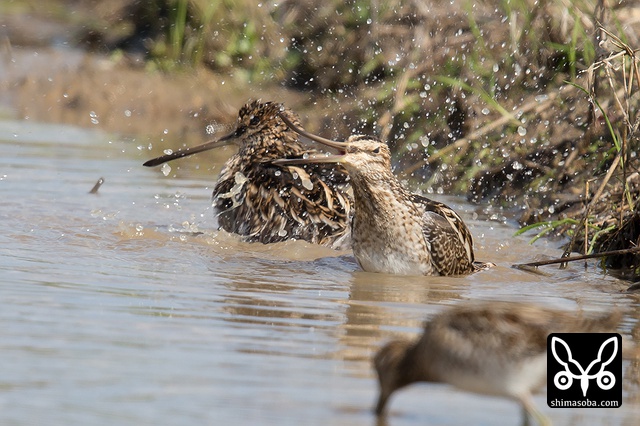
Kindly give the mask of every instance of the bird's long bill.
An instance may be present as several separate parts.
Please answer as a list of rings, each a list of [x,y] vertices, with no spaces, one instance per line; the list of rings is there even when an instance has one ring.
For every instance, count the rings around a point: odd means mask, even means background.
[[[380,393],[375,409],[375,414],[378,416],[382,416],[384,415],[387,402],[390,395],[383,392],[380,392]]]
[[[344,142],[340,142],[327,139],[310,133],[298,127],[293,123],[283,114],[279,113],[280,118],[284,121],[287,126],[302,136],[327,146],[335,148],[341,151],[341,152],[345,152],[348,146],[348,144]]]
[[[305,158],[285,159],[278,159],[271,162],[272,164],[281,165],[297,165],[315,163],[340,163],[345,156],[343,155],[329,155],[327,156],[310,156]]]
[[[210,141],[194,147],[190,147],[176,151],[170,154],[168,154],[149,160],[142,165],[144,166],[151,167],[159,165],[167,162],[176,159],[202,152],[219,147],[231,144],[235,138],[235,131],[216,140]]]

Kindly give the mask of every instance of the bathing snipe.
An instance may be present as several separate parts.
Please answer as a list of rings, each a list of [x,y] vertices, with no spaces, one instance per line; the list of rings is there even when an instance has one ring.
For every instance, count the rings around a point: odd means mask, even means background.
[[[144,166],[156,166],[165,162],[232,143],[239,145],[239,150],[225,164],[215,185],[213,193],[213,203],[220,227],[226,231],[244,236],[247,241],[271,243],[294,239],[300,239],[335,248],[344,248],[349,246],[349,221],[353,202],[349,193],[349,176],[343,168],[329,168],[325,166],[303,167],[273,165],[271,161],[277,158],[299,158],[310,155],[318,155],[317,151],[305,148],[298,138],[297,134],[284,123],[280,116],[299,124],[296,114],[277,103],[254,101],[243,106],[239,111],[235,131],[216,140],[194,147],[185,149],[147,161]]]
[[[574,313],[557,311],[524,303],[486,302],[476,304],[465,304],[445,311],[426,323],[423,334],[417,341],[395,340],[388,343],[374,356],[374,365],[378,375],[380,391],[375,411],[378,416],[383,415],[389,398],[396,390],[416,382],[446,383],[471,392],[515,399],[522,405],[523,409],[542,425],[550,425],[550,421],[535,407],[531,395],[547,382],[547,335],[557,332],[614,332],[622,315],[618,312],[603,315],[598,318],[588,318]]]
[[[300,159],[285,159],[273,161],[278,165],[337,163],[344,166],[349,173],[354,194],[354,216],[352,222],[352,249],[361,268],[366,271],[405,275],[458,275],[467,274],[491,264],[475,263],[472,237],[466,225],[456,212],[444,204],[410,192],[404,189],[391,171],[391,154],[386,144],[371,137],[359,135],[352,136],[345,142],[336,142],[308,133],[283,114],[282,119],[299,134],[340,151],[340,155],[322,156],[311,156]]]

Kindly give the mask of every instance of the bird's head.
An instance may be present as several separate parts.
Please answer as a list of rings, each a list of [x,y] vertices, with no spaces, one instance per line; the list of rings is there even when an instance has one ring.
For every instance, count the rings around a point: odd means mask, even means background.
[[[330,140],[307,132],[300,128],[297,124],[292,122],[287,116],[281,114],[282,120],[292,129],[299,134],[312,140],[337,150],[337,154],[331,155],[319,155],[296,159],[282,159],[274,161],[274,163],[286,165],[291,164],[322,163],[338,163],[344,165],[351,175],[358,174],[376,175],[381,174],[390,173],[391,169],[391,154],[387,144],[373,137],[364,135],[352,135],[344,142]]]
[[[379,395],[375,410],[376,415],[380,416],[384,414],[386,405],[390,396],[398,389],[407,385],[407,381],[403,379],[402,363],[406,356],[408,349],[411,347],[412,343],[406,340],[395,340],[388,343],[378,351],[373,360],[375,369],[377,373],[379,382]]]
[[[231,144],[236,144],[247,158],[259,156],[261,160],[265,158],[276,158],[299,153],[302,149],[297,140],[296,133],[287,126],[280,116],[285,117],[290,121],[299,125],[299,120],[295,114],[278,103],[256,100],[246,104],[239,110],[234,130],[228,134],[216,139],[194,147],[187,148],[147,161],[144,166],[156,166],[172,160]]]

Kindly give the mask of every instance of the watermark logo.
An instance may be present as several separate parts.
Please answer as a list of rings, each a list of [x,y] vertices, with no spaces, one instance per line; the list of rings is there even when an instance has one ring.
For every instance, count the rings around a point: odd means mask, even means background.
[[[616,333],[553,333],[548,336],[547,347],[547,384],[548,406],[553,407],[616,407],[621,405],[622,399],[622,361],[621,336]]]

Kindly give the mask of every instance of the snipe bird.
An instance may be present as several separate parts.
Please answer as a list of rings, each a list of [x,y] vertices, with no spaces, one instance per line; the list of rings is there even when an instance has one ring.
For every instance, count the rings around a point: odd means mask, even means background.
[[[389,397],[397,390],[416,382],[426,382],[450,384],[460,389],[481,394],[505,397],[517,400],[524,409],[525,423],[529,414],[542,425],[550,425],[550,420],[536,408],[531,395],[547,382],[547,338],[550,333],[561,332],[614,332],[621,318],[620,312],[604,314],[597,319],[523,303],[495,302],[481,302],[476,304],[465,304],[445,311],[426,323],[423,334],[417,341],[399,340],[391,341],[381,348],[374,358],[374,366],[378,374],[380,392],[375,411],[378,416],[384,415]]]
[[[283,121],[301,135],[338,150],[338,155],[322,156],[316,155],[298,159],[281,159],[273,162],[280,165],[338,163],[348,170],[354,195],[354,214],[351,227],[353,254],[364,271],[403,275],[464,275],[493,264],[475,263],[472,237],[466,225],[456,212],[444,204],[410,192],[403,188],[391,170],[391,154],[386,144],[370,136],[353,135],[345,142],[332,141],[307,132],[283,114]]]
[[[156,166],[172,160],[233,143],[239,145],[238,152],[230,157],[221,171],[213,190],[213,205],[217,215],[219,226],[226,231],[244,236],[245,240],[253,242],[271,243],[294,239],[298,239],[338,249],[348,247],[350,234],[349,222],[353,202],[349,191],[349,177],[344,168],[330,168],[320,165],[305,167],[275,165],[270,161],[279,158],[300,158],[319,154],[315,150],[306,148],[299,140],[298,135],[285,124],[281,117],[299,125],[299,120],[291,110],[283,108],[280,103],[253,101],[243,106],[239,111],[235,129],[230,134],[195,147],[187,148],[145,162],[144,166]]]

